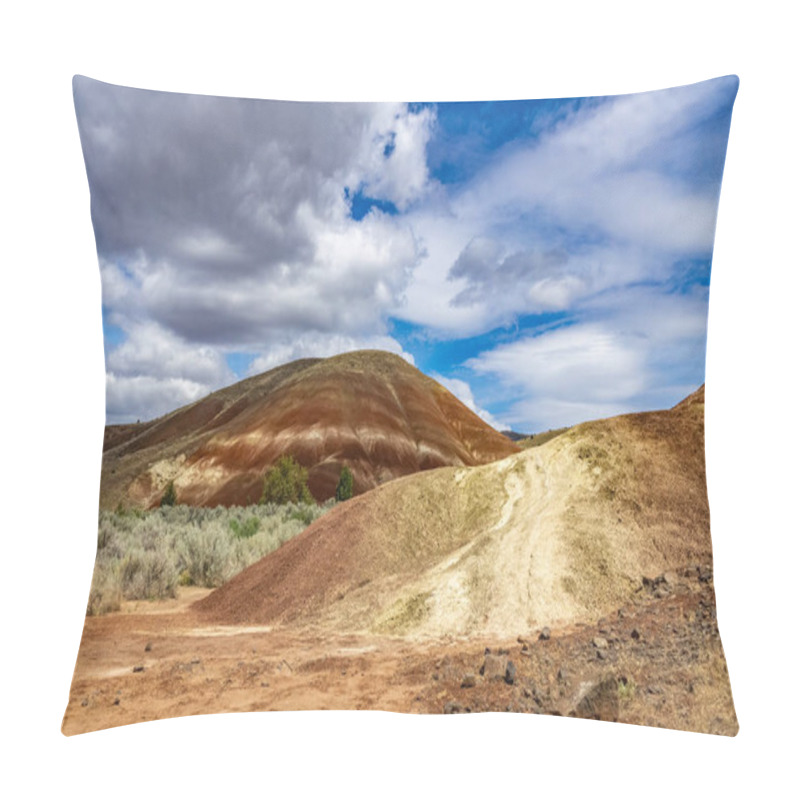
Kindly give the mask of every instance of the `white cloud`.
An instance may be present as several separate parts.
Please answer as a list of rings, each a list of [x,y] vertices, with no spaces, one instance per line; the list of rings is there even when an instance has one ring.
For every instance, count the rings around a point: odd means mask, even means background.
[[[107,354],[107,369],[118,376],[128,376],[147,375],[154,378],[178,378],[204,385],[218,387],[230,381],[233,377],[221,353],[211,347],[187,343],[171,332],[151,321],[130,328],[126,340]]]
[[[92,192],[93,210],[107,319],[129,336],[109,357],[109,371],[115,376],[188,379],[204,386],[216,385],[224,371],[224,352],[264,352],[266,361],[274,364],[280,354],[313,350],[316,355],[350,349],[353,342],[380,342],[393,351],[402,349],[386,336],[388,311],[400,304],[411,271],[420,258],[419,242],[406,221],[374,210],[358,221],[352,219],[345,190],[393,203],[402,212],[426,196],[431,188],[425,154],[436,114],[430,108],[415,112],[405,104],[267,102],[137,91],[78,78],[75,85],[76,106]],[[123,399],[116,382],[115,409]]]
[[[434,372],[430,376],[440,383],[468,408],[485,422],[497,430],[503,430],[507,428],[497,421],[493,415],[484,409],[480,408],[475,401],[471,387],[466,381],[456,378],[446,377]]]
[[[410,321],[438,330],[443,337],[472,335],[512,322],[518,315],[571,309],[596,293],[638,281],[665,281],[677,260],[688,257],[708,258],[712,250],[718,189],[716,180],[699,179],[687,166],[702,160],[706,140],[686,134],[730,99],[730,83],[713,81],[691,87],[614,98],[579,108],[539,138],[502,149],[471,181],[447,198],[437,193],[434,202],[412,214],[414,227],[425,253],[405,293],[406,303],[395,312]]]
[[[109,372],[106,376],[106,417],[109,424],[139,420],[146,421],[162,415],[182,406],[200,399],[210,392],[207,385],[180,378],[156,378],[148,375],[126,376],[119,376]]]
[[[707,297],[704,289],[688,294],[663,294],[655,288],[641,288],[603,296],[580,308],[577,322],[533,336],[525,336],[482,353],[466,362],[466,366],[480,375],[493,377],[506,392],[507,410],[498,415],[506,426],[533,431],[539,431],[646,408],[668,408],[697,388],[691,376],[704,373]]]
[[[369,128],[370,139],[364,142],[363,153],[359,166],[363,171],[359,182],[364,183],[364,192],[367,196],[390,201],[401,211],[406,210],[410,204],[424,196],[430,188],[426,156],[426,145],[431,136],[435,115],[432,109],[426,108],[412,114],[406,106],[387,104],[380,108]]]
[[[213,348],[188,343],[152,321],[133,325],[126,340],[108,352],[106,357],[107,379],[107,417],[109,421],[128,421],[134,418],[148,420],[196,400],[233,381],[234,377],[221,353]]]
[[[483,353],[465,363],[478,374],[491,374],[500,377],[506,383],[525,386],[529,391],[563,397],[581,397],[601,403],[627,398],[642,390],[645,364],[641,347],[637,343],[599,324],[586,324],[561,328],[533,337],[525,337]]]
[[[106,314],[129,338],[109,354],[109,371],[119,387],[123,378],[146,377],[152,398],[157,381],[187,381],[194,387],[215,387],[233,378],[223,359],[227,352],[257,353],[254,370],[298,357],[330,355],[359,347],[376,347],[402,353],[402,346],[388,335],[387,317],[396,316],[423,327],[429,340],[475,336],[502,325],[511,328],[522,314],[565,312],[573,326],[482,354],[471,363],[542,402],[622,405],[652,389],[636,370],[666,370],[676,386],[686,384],[666,349],[642,333],[651,324],[691,327],[692,335],[666,334],[693,364],[705,332],[695,311],[707,301],[700,297],[684,324],[665,312],[660,319],[635,320],[629,310],[639,294],[630,286],[644,281],[668,285],[677,260],[710,254],[717,187],[675,166],[692,161],[695,144],[687,130],[716,110],[731,87],[718,82],[585,104],[534,139],[496,151],[467,184],[443,186],[430,178],[425,153],[437,126],[434,109],[412,110],[405,104],[316,104],[264,102],[143,92],[78,80],[75,95],[90,181]],[[357,222],[349,214],[356,193],[395,204],[399,216],[373,210]],[[541,385],[513,378],[514,369],[533,358]],[[594,382],[615,379],[612,399],[581,394]],[[474,404],[468,384],[458,388]],[[181,383],[184,398],[196,390]]]

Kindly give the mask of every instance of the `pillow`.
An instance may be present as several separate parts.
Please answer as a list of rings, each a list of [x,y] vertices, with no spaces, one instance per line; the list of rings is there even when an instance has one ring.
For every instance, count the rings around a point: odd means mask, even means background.
[[[511,711],[589,718],[730,735],[738,729],[716,617],[704,451],[704,370],[710,265],[728,131],[739,80],[734,76],[643,94],[549,100],[441,103],[298,103],[175,94],[114,86],[76,75],[73,86],[102,280],[107,389],[97,555],[81,645],[62,729],[67,735],[159,718],[243,710],[378,709],[420,713]]]

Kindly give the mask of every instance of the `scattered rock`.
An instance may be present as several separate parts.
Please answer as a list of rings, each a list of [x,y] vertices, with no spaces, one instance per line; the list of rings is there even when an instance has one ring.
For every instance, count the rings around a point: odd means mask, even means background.
[[[443,714],[454,714],[469,713],[469,709],[464,707],[458,703],[451,701],[446,703],[443,710]]]
[[[480,674],[489,680],[498,679],[505,679],[506,670],[508,659],[500,655],[489,654],[485,655],[484,662],[480,669]]]
[[[604,660],[606,656],[605,651],[600,649],[596,650],[596,656],[598,660]]]
[[[593,638],[592,643],[595,648],[599,650],[604,650],[608,648],[608,641],[604,638],[600,636]]]
[[[619,697],[617,680],[613,677],[608,677],[599,682],[593,683],[582,683],[574,704],[573,715],[580,718],[616,721],[619,713]]]
[[[120,705],[120,698],[118,697],[116,697],[113,702],[113,705],[117,706]]]
[[[549,627],[544,627],[541,631],[538,638],[541,640],[545,641],[550,639],[551,633]]]
[[[635,640],[639,640],[640,638],[640,634],[638,630],[639,629],[634,628],[631,632],[631,638]]]
[[[143,672],[145,668],[144,667],[143,665],[137,665],[133,667],[133,672],[136,673]]]
[[[83,707],[87,707],[89,705],[89,701],[88,697],[85,697],[81,702],[81,706]]]
[[[510,685],[514,684],[516,676],[516,668],[512,661],[508,660],[506,667],[504,678],[505,682]]]
[[[150,652],[152,649],[152,643],[148,641],[145,646],[144,650],[146,651],[144,652]]]
[[[469,673],[464,675],[461,684],[461,688],[471,688],[475,687],[476,683],[476,678],[474,674]]]

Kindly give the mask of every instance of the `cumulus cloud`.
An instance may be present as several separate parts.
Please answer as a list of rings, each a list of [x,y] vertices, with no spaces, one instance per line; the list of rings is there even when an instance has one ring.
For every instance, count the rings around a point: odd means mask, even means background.
[[[719,186],[724,157],[724,128],[714,127],[715,117],[735,93],[735,81],[720,80],[660,92],[623,96],[580,104],[540,135],[506,146],[477,174],[443,201],[446,208],[435,209],[436,224],[416,223],[427,254],[406,293],[411,302],[398,312],[416,323],[436,327],[445,335],[469,335],[509,322],[519,315],[569,309],[591,295],[637,281],[668,281],[677,260],[711,257]],[[698,136],[697,128],[706,125],[708,129]]]
[[[159,379],[147,375],[119,376],[107,371],[106,378],[106,419],[109,424],[153,419],[182,406],[200,399],[208,394],[209,386],[180,378]]]
[[[692,376],[703,375],[707,313],[707,293],[703,288],[686,294],[664,294],[656,288],[641,287],[621,293],[628,304],[620,311],[620,296],[606,295],[581,308],[581,321],[534,335],[528,335],[483,352],[465,363],[477,375],[493,377],[504,388],[510,401],[502,420],[508,426],[537,431],[574,424],[583,420],[609,416],[647,408],[670,407],[698,387]]]
[[[187,343],[168,330],[162,328],[152,321],[130,328],[127,340],[111,351],[107,357],[107,368],[115,374],[133,376],[146,373],[155,378],[180,378],[207,385],[221,385],[232,377],[221,354],[211,347]]]
[[[187,403],[192,402],[231,382],[234,378],[221,353],[211,347],[189,343],[152,321],[134,325],[128,332],[128,338],[118,346],[110,350],[106,356],[107,384],[107,416],[110,421],[124,421],[132,419],[151,419]]]
[[[428,166],[443,159],[436,108],[394,103],[284,103],[172,94],[120,88],[78,78],[74,86],[81,138],[86,156],[107,323],[121,330],[121,343],[108,350],[109,418],[143,417],[166,410],[236,378],[227,361],[259,371],[299,357],[324,357],[356,348],[377,347],[411,358],[391,317],[415,324],[428,347],[444,340],[475,338],[504,326],[506,343],[477,353],[467,364],[477,375],[494,378],[511,399],[502,414],[482,396],[488,382],[443,378],[454,393],[488,420],[530,429],[644,406],[655,407],[702,373],[707,295],[680,282],[686,263],[698,263],[707,278],[726,133],[724,113],[736,88],[733,80],[719,80],[663,92],[569,102],[529,116],[530,129],[519,128],[507,143],[474,151],[476,130],[495,121],[479,114],[466,134],[445,137],[471,169],[452,184],[437,182]],[[551,313],[561,327],[543,332],[534,316]]]
[[[478,416],[485,422],[498,430],[505,430],[508,426],[502,426],[491,413],[478,406],[473,395],[472,389],[468,383],[461,379],[443,376],[434,372],[431,376],[448,390],[469,409]]]
[[[406,221],[373,208],[362,220],[352,219],[349,199],[357,192],[406,210],[426,195],[430,182],[424,153],[435,115],[432,108],[413,111],[404,104],[266,102],[124,89],[78,77],[73,88],[92,195],[92,210],[103,284],[103,300],[108,319],[128,335],[128,341],[110,357],[109,369],[119,378],[121,364],[134,365],[141,378],[184,378],[174,362],[159,360],[154,339],[143,334],[147,326],[193,348],[201,371],[230,351],[280,352],[286,341],[304,335],[326,353],[337,349],[335,336],[376,342],[386,334],[388,310],[400,304],[410,273],[420,257],[420,244]]]

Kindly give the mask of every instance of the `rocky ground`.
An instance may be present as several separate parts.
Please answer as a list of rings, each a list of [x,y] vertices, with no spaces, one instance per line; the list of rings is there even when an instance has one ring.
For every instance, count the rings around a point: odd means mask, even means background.
[[[62,730],[68,735],[147,720],[197,714],[257,710],[323,709],[376,709],[415,713],[467,713],[495,711],[566,715],[735,736],[738,729],[716,618],[711,569],[695,566],[643,581],[632,603],[596,624],[523,632],[516,640],[498,641],[487,638],[412,641],[398,637],[334,636],[322,632],[263,627],[211,626],[188,607],[204,591],[187,589],[178,601],[129,604],[119,613],[87,619]]]
[[[722,734],[735,735],[738,730],[718,628],[710,568],[693,567],[645,580],[635,602],[593,626],[580,626],[557,632],[544,629],[531,637],[520,636],[513,646],[450,654],[437,661],[431,684],[419,697],[420,710],[450,713],[501,711],[563,715]]]

